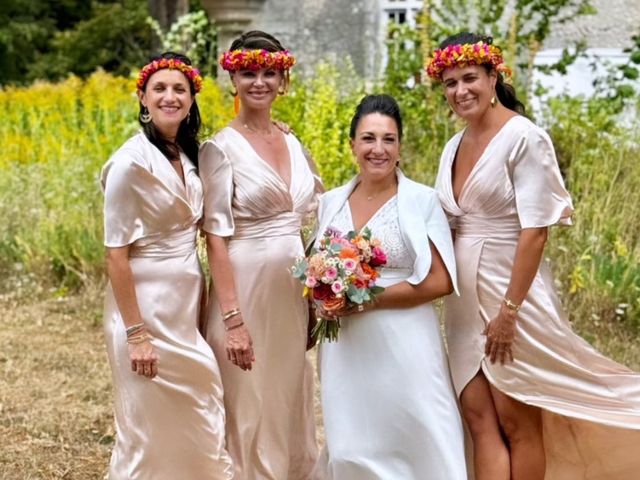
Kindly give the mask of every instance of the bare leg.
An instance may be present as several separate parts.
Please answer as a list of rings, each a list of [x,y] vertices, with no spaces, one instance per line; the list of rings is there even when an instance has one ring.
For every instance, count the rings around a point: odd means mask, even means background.
[[[479,371],[475,377],[467,384],[461,395],[461,401],[463,416],[469,428],[473,442],[475,476],[477,480],[511,480],[509,452],[503,440],[490,386],[483,373]]]
[[[491,386],[491,391],[501,427],[508,440],[511,457],[511,480],[543,480],[545,476],[546,464],[542,431],[542,418],[540,409],[520,402],[508,396]]]

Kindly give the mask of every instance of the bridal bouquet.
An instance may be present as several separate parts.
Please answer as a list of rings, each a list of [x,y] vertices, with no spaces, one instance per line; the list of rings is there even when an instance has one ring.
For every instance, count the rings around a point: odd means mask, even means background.
[[[316,304],[328,313],[345,308],[357,306],[360,311],[364,303],[370,301],[384,289],[375,285],[378,274],[377,268],[386,264],[387,259],[378,239],[372,238],[370,229],[366,228],[360,233],[351,231],[344,235],[339,231],[330,227],[325,232],[317,249],[313,249],[308,257],[298,258],[292,269],[292,274],[304,284],[304,296],[310,295]],[[321,341],[337,341],[340,324],[336,317],[320,318],[312,333]]]

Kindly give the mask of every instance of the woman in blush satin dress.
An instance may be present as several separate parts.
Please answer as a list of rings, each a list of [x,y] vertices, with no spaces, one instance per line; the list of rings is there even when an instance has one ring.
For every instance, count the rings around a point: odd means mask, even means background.
[[[142,131],[131,138],[110,158],[103,169],[105,245],[109,280],[105,302],[104,325],[108,355],[113,375],[116,430],[116,439],[109,470],[109,480],[220,480],[233,478],[231,459],[225,449],[221,377],[212,350],[198,331],[204,285],[204,279],[196,252],[197,225],[202,215],[203,191],[196,171],[200,120],[195,94],[201,89],[202,79],[187,57],[166,52],[141,69],[137,83]]]
[[[448,142],[442,154],[436,187],[454,233],[460,297],[448,297],[445,302],[446,331],[453,380],[473,442],[475,474],[478,480],[572,479],[623,480],[637,477],[640,467],[640,375],[601,355],[572,331],[556,295],[553,278],[547,264],[541,262],[549,225],[571,225],[572,202],[564,186],[549,135],[521,114],[525,112],[512,87],[503,82],[502,71],[506,71],[500,51],[488,38],[464,32],[446,39],[434,53],[426,71],[430,76],[442,82],[447,101],[455,113],[467,122],[467,127]]]
[[[207,338],[219,359],[224,389],[227,445],[235,465],[236,478],[247,480],[306,480],[317,458],[313,409],[312,371],[306,355],[309,318],[307,301],[302,297],[302,288],[289,272],[296,258],[304,253],[301,230],[307,219],[315,214],[319,183],[299,141],[290,133],[282,133],[270,119],[271,105],[279,93],[284,93],[293,58],[274,37],[264,32],[254,31],[243,34],[222,57],[221,66],[228,70],[241,105],[235,119],[200,148],[200,173],[204,186],[205,219],[202,227],[206,234],[213,285],[208,311]]]
[[[352,181],[322,196],[319,217],[319,233],[330,226],[344,233],[368,227],[386,253],[387,261],[376,284],[387,289],[361,309],[348,308],[331,312],[320,312],[323,317],[339,316],[341,326],[337,343],[322,343],[319,353],[322,404],[327,446],[318,464],[317,476],[331,480],[466,480],[463,427],[451,379],[439,321],[431,301],[453,291],[455,283],[455,263],[449,228],[435,191],[405,177],[398,167],[402,126],[399,107],[389,95],[372,95],[364,98],[356,109],[350,132],[352,148],[361,172]]]

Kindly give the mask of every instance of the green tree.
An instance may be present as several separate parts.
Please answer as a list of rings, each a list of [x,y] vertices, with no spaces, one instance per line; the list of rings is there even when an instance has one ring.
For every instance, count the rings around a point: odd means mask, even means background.
[[[13,84],[25,84],[39,78],[55,80],[71,73],[85,76],[99,67],[121,74],[126,73],[132,65],[138,65],[149,56],[152,35],[152,31],[146,20],[149,14],[147,4],[138,0],[3,0],[0,4],[0,85]]]
[[[83,18],[80,12],[87,12],[91,6],[91,0],[65,0],[57,2],[42,0],[3,0],[0,4],[0,84],[15,83],[28,83],[31,79],[30,70],[39,55],[45,54],[51,50],[50,42],[56,31],[69,28],[75,23]]]
[[[116,2],[94,2],[91,17],[80,21],[71,29],[56,32],[51,42],[52,51],[40,57],[31,70],[31,77],[57,79],[71,73],[81,76],[87,76],[99,67],[120,75],[127,75],[131,69],[137,68],[148,59],[151,46],[153,32],[147,22],[148,12],[146,4],[137,0],[124,0]]]

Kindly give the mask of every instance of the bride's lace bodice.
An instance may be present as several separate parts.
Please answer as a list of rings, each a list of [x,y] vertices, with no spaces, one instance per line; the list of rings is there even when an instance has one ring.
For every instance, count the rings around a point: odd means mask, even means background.
[[[377,238],[381,241],[382,247],[387,256],[387,263],[384,268],[387,269],[411,269],[414,262],[404,242],[400,229],[398,214],[397,196],[394,196],[381,207],[371,218],[366,225],[371,231],[373,237]],[[331,225],[344,233],[355,229],[354,227],[348,202],[345,203],[334,219]]]

